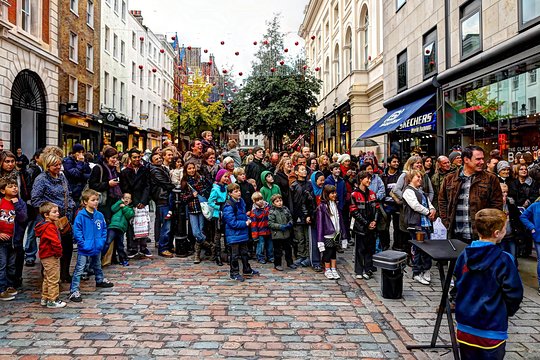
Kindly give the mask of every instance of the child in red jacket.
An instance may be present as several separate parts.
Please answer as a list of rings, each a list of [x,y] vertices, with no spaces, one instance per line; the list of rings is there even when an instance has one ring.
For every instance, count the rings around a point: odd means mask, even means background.
[[[59,219],[60,215],[58,206],[50,202],[46,202],[40,206],[39,211],[45,220],[36,225],[35,230],[36,236],[40,238],[39,249],[39,256],[44,269],[43,274],[42,296],[41,305],[50,308],[62,308],[66,306],[65,302],[59,300],[60,261],[62,254],[62,248],[59,231],[54,222]]]
[[[258,262],[264,265],[267,261],[274,263],[273,244],[271,237],[271,233],[268,220],[269,216],[270,206],[263,198],[262,194],[259,191],[252,194],[253,207],[249,214],[251,221],[251,232],[253,240],[257,242],[256,254]]]

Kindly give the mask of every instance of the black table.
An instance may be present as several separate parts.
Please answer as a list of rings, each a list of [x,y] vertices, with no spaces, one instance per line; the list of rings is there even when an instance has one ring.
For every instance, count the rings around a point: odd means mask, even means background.
[[[431,257],[437,264],[442,287],[442,295],[440,304],[437,310],[437,316],[431,343],[427,344],[406,345],[407,349],[451,348],[452,348],[455,359],[459,359],[459,350],[456,338],[448,294],[455,265],[457,259],[461,253],[466,248],[467,244],[461,241],[452,239],[453,240],[426,240],[422,242],[411,240],[409,242],[417,247]],[[436,344],[443,315],[446,311],[451,341],[451,345],[438,345]],[[444,265],[449,261],[447,277],[445,276],[444,269]]]

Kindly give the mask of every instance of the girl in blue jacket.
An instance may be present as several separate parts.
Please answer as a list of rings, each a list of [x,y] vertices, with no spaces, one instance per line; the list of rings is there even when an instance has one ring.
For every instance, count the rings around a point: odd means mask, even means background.
[[[221,241],[222,229],[220,225],[220,214],[227,197],[227,186],[230,182],[230,173],[224,169],[220,169],[216,175],[215,182],[213,185],[208,201],[208,205],[213,209],[213,216],[211,221],[209,238],[213,238],[214,242],[212,246],[213,259],[218,266],[223,266],[221,255]]]

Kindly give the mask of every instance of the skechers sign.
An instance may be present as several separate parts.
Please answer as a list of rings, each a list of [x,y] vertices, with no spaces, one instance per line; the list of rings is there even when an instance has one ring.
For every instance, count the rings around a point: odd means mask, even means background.
[[[432,112],[434,113],[429,113],[408,119],[399,125],[398,131],[409,131],[412,133],[430,131],[434,129],[436,124],[436,113]]]

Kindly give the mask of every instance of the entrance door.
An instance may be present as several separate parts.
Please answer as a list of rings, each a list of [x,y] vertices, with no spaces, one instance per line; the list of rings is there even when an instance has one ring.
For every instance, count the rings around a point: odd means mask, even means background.
[[[21,109],[21,139],[25,139],[21,143],[20,147],[22,148],[24,154],[28,156],[32,155],[38,147],[37,140],[37,135],[36,131],[37,125],[37,116],[36,112],[31,110],[25,109]]]

